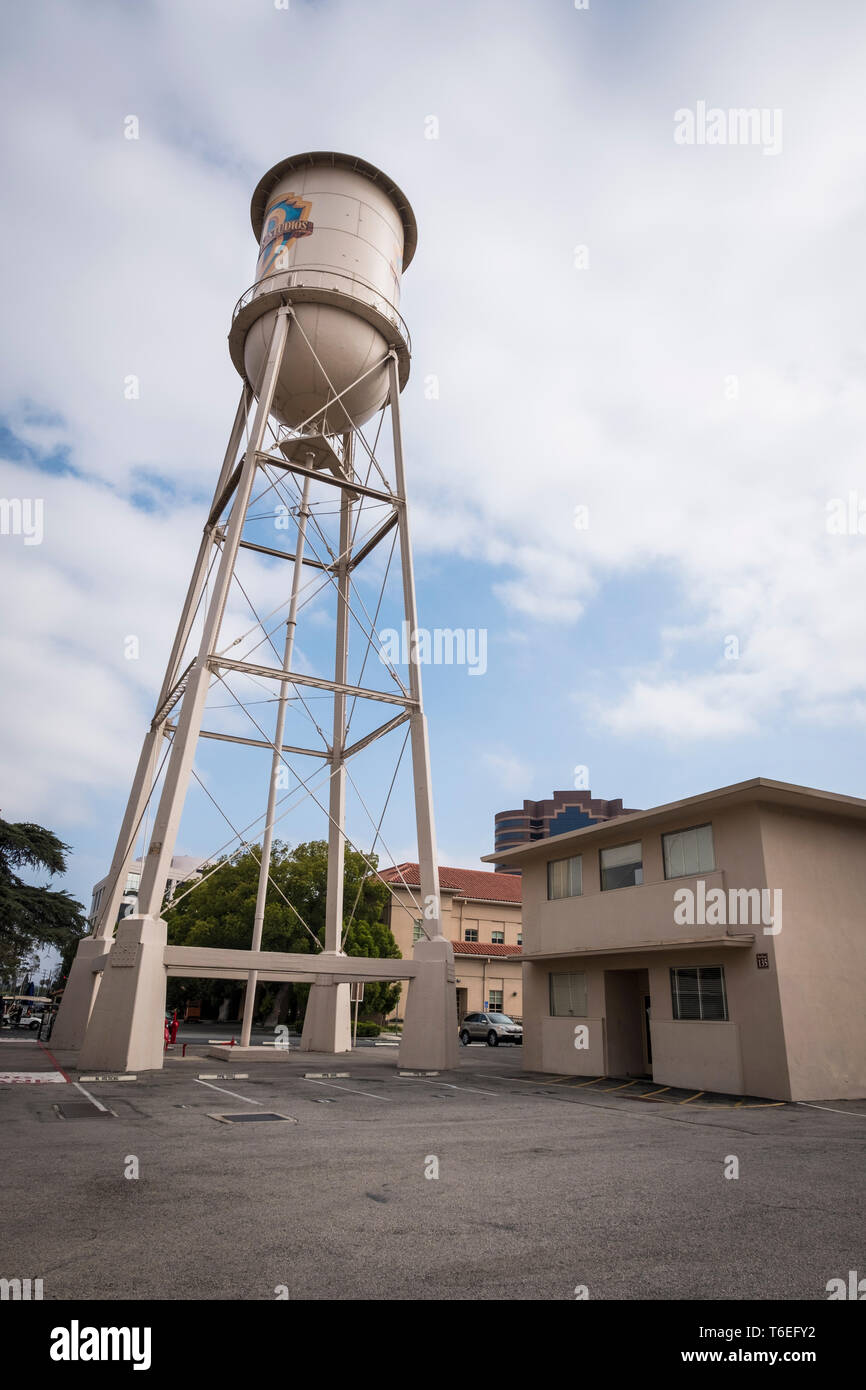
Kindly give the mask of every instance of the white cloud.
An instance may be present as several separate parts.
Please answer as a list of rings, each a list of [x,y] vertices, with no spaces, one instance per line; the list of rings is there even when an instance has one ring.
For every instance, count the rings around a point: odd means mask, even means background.
[[[494,751],[487,751],[482,754],[480,760],[483,766],[489,770],[495,783],[507,794],[523,797],[532,777],[532,768],[527,762],[510,753]]]
[[[87,818],[90,791],[125,781],[156,687],[240,385],[224,343],[232,307],[254,273],[248,195],[268,164],[299,148],[356,149],[404,184],[419,217],[420,246],[404,288],[416,355],[404,415],[417,550],[478,560],[503,607],[503,634],[526,619],[569,625],[588,617],[612,580],[630,584],[637,604],[645,575],[667,574],[687,611],[647,615],[661,648],[651,664],[607,681],[623,693],[595,714],[614,733],[731,739],[774,721],[782,710],[822,723],[861,720],[866,682],[866,538],[826,535],[825,501],[865,485],[861,251],[864,214],[860,59],[866,16],[842,3],[818,25],[792,22],[790,5],[734,3],[723,14],[675,4],[649,31],[613,33],[564,8],[499,2],[407,7],[396,0],[277,10],[220,0],[81,11],[52,0],[16,13],[2,58],[16,127],[3,167],[8,245],[0,271],[6,316],[17,325],[0,398],[17,431],[42,448],[65,443],[86,480],[38,476],[49,509],[45,544],[28,552],[4,536],[0,556],[16,597],[4,610],[4,717],[13,755],[13,795],[34,814]],[[784,153],[674,146],[673,111],[697,100],[784,108]],[[125,500],[141,468],[174,480],[178,498],[165,510],[146,515]],[[0,484],[6,496],[32,493],[35,476],[10,463]],[[517,759],[487,762],[522,797],[529,770]],[[141,633],[143,658],[131,673],[119,645],[128,632]],[[268,609],[272,580],[253,566],[250,597]],[[721,643],[730,632],[740,639],[739,662],[725,663]],[[123,117],[140,116],[141,140],[123,140]],[[440,376],[440,400],[423,399],[425,373]],[[424,140],[424,117],[439,114],[440,140]],[[124,377],[140,377],[141,399],[124,400]],[[574,269],[574,245],[589,246],[589,270]],[[588,530],[573,527],[576,505],[589,507]]]

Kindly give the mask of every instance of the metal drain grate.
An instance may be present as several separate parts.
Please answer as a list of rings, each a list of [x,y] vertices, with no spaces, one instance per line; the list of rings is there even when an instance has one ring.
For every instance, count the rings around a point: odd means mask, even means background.
[[[117,1117],[109,1109],[99,1110],[88,1101],[72,1102],[54,1105],[54,1109],[62,1120],[96,1119],[102,1120]]]
[[[210,1113],[209,1118],[228,1124],[251,1122],[280,1122],[297,1123],[296,1118],[273,1112],[267,1112],[257,1111],[255,1112],[234,1112]]]

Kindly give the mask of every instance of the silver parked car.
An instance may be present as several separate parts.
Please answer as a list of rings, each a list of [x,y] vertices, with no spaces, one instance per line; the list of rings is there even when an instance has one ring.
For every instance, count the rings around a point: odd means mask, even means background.
[[[504,1013],[487,1011],[466,1014],[460,1029],[460,1041],[464,1046],[474,1041],[486,1042],[488,1046],[496,1046],[501,1042],[510,1042],[516,1044],[523,1044],[523,1027]]]

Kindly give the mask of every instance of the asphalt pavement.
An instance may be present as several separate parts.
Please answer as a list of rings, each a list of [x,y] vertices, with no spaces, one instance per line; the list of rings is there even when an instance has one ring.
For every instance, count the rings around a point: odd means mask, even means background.
[[[823,1103],[826,1108],[663,1095],[645,1099],[615,1078],[549,1078],[527,1074],[521,1048],[462,1048],[457,1070],[445,1075],[402,1075],[393,1048],[367,1048],[339,1058],[291,1051],[279,1061],[228,1066],[193,1050],[167,1060],[165,1070],[128,1079],[82,1079],[64,1056],[5,1036],[0,1041],[0,1074],[42,1072],[43,1080],[0,1084],[0,1161],[3,1173],[3,1277],[42,1278],[45,1299],[270,1299],[285,1291],[291,1299],[573,1299],[583,1286],[592,1299],[826,1299],[826,1282],[863,1266],[863,1163],[866,1146],[866,1103]]]

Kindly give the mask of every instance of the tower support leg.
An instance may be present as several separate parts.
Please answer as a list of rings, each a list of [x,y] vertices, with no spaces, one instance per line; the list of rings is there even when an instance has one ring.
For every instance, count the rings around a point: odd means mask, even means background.
[[[416,641],[417,609],[407,505],[399,396],[400,392],[396,356],[389,359],[390,401],[397,489],[400,499],[398,521],[400,541],[405,617],[409,627],[409,669],[410,693],[417,704],[410,717],[410,728],[423,929],[426,938],[415,943],[413,959],[423,963],[424,969],[410,982],[404,1013],[404,1025],[398,1060],[401,1066],[437,1070],[456,1068],[458,1059],[458,1026],[453,945],[442,934],[439,877],[427,726],[423,708],[421,673]]]
[[[63,998],[52,1033],[52,1043],[59,1050],[78,1050],[82,1046],[101,976],[92,970],[92,960],[110,948],[139,830],[150,796],[162,743],[165,719],[153,724],[146,733],[100,906],[94,920],[92,934],[80,942],[65,986]],[[209,521],[205,527],[157,705],[158,711],[178,679],[180,664],[204,585],[213,541],[214,524]],[[231,471],[242,437],[250,402],[249,388],[243,388],[214,495],[214,505],[221,494]]]
[[[143,862],[138,901],[143,914],[155,916],[160,912],[195,755],[196,747],[211,678],[209,662],[216,649],[257,469],[257,456],[262,447],[288,331],[290,309],[278,311],[272,334],[261,392],[256,409],[250,442],[245,454],[222,546],[222,552],[204,622],[199,653],[191,668],[166,769],[162,792],[156,812],[148,850]]]
[[[332,753],[329,802],[328,859],[325,916],[325,955],[336,959],[342,952],[345,853],[345,780],[346,698],[344,694],[334,693]],[[312,984],[304,1020],[301,1047],[305,1051],[346,1052],[351,1050],[351,1010],[349,985],[329,981]],[[344,684],[347,678],[351,580],[350,561],[352,504],[347,491],[343,489],[341,498],[337,591],[335,682]],[[351,437],[343,437],[344,457],[351,466]]]
[[[280,686],[265,822],[262,845],[251,949],[258,952],[261,946],[269,880],[279,772],[282,766],[282,751],[289,685],[286,680]],[[311,481],[308,476],[304,481],[302,496],[298,517],[298,528],[289,611],[287,620],[283,667],[287,673],[291,671],[300,591],[307,522],[310,514],[309,503]],[[248,1047],[250,1043],[258,977],[257,971],[251,971],[248,976],[242,1020],[241,1046]]]

